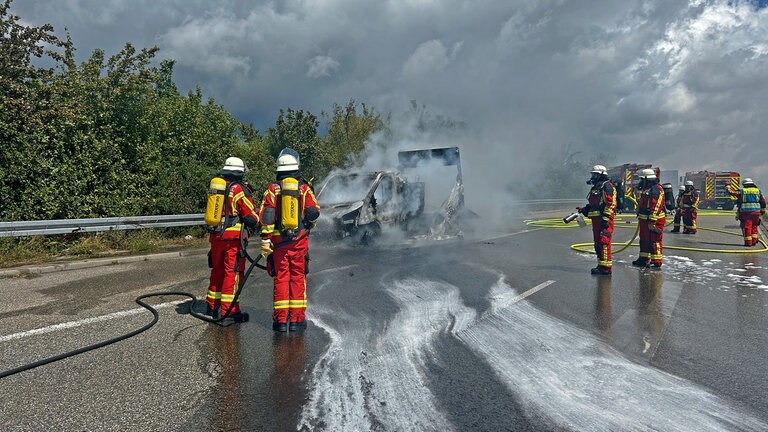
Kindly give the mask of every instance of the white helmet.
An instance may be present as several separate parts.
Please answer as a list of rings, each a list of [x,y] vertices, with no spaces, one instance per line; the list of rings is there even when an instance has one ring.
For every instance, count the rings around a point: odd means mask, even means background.
[[[744,178],[742,182],[742,185],[754,185],[754,183],[752,179],[750,178]]]
[[[680,191],[684,191],[685,189],[685,185],[679,185],[679,189]]]
[[[243,173],[247,171],[247,167],[243,161],[243,160],[237,157],[228,157],[225,162],[224,166],[222,170],[237,172],[241,172]]]
[[[591,173],[595,174],[593,173],[604,175],[608,175],[606,167],[602,165],[596,165],[592,167]]]
[[[689,180],[690,181],[685,181],[684,186],[694,186],[693,182]]]
[[[657,179],[656,174],[654,170],[653,169],[645,168],[647,169],[642,169],[640,172],[639,177],[647,179]]]
[[[299,171],[299,157],[298,153],[294,150],[289,148],[284,148],[280,153],[277,159],[277,167],[276,171],[278,172]]]

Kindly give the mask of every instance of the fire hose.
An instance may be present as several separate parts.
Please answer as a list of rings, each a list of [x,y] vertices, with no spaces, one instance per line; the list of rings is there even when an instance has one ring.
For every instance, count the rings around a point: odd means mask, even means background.
[[[240,231],[241,253],[250,263],[234,294],[233,299],[227,311],[218,318],[213,318],[194,311],[197,297],[187,292],[175,291],[153,292],[136,297],[135,302],[153,314],[153,320],[140,328],[119,336],[74,350],[4,371],[0,373],[0,379],[22,372],[90,351],[110,345],[137,335],[154,326],[159,321],[159,314],[156,309],[144,301],[146,298],[164,296],[181,296],[190,298],[189,314],[198,319],[223,326],[231,325],[231,323],[225,325],[221,323],[230,315],[233,307],[237,302],[244,286],[254,268],[267,269],[264,265],[258,263],[261,257],[254,259],[247,253],[247,245],[243,235],[244,230]]]
[[[697,252],[714,253],[723,253],[746,254],[768,252],[768,244],[762,239],[757,240],[762,244],[763,249],[718,249],[664,245],[664,249],[693,251]],[[547,228],[562,229],[575,227],[579,225],[568,225],[560,218],[546,218],[535,220],[525,220],[526,225]],[[633,235],[630,240],[625,243],[612,243],[612,246],[620,246],[620,248],[613,251],[613,254],[619,253],[631,246],[639,246],[639,243],[633,243],[639,232],[639,225],[637,225]],[[579,252],[595,254],[594,249],[594,245],[591,241],[590,243],[577,243],[570,245],[570,248]],[[719,211],[706,211],[698,213],[701,216],[733,216],[733,212]],[[742,234],[730,231],[712,228],[702,227],[698,227],[699,230],[714,232],[737,236],[742,236]],[[615,227],[623,227],[633,222],[620,215],[616,215],[614,219],[624,223],[615,225]],[[669,221],[665,226],[671,225]],[[589,219],[584,221],[590,223]]]

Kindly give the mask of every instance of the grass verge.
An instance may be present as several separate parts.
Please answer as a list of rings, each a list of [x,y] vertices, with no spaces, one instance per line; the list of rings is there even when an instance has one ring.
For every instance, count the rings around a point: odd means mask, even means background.
[[[197,227],[145,229],[88,233],[59,236],[39,236],[19,238],[0,238],[0,268],[12,267],[70,259],[162,252],[207,247],[208,241],[205,228]]]

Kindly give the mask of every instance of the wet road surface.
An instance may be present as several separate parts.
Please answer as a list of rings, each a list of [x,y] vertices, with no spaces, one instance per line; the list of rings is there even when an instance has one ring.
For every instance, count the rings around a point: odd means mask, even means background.
[[[188,316],[188,300],[167,296],[151,301],[160,307],[160,323],[146,332],[125,341],[0,380],[0,422],[5,430],[375,430],[387,431],[416,430],[768,430],[768,368],[764,368],[768,345],[768,261],[765,254],[746,255],[666,250],[663,271],[640,270],[628,264],[637,257],[637,247],[615,255],[612,277],[589,275],[595,256],[571,251],[569,244],[591,241],[591,230],[534,228],[519,222],[508,233],[420,244],[381,244],[373,248],[312,246],[307,331],[296,334],[274,334],[271,329],[271,282],[260,273],[248,281],[241,305],[252,316],[249,323],[219,328]],[[132,302],[136,296],[156,291],[181,290],[204,296],[208,273],[204,255],[48,274],[26,279],[0,279],[0,369],[5,370],[124,333],[150,322],[151,315]],[[665,245],[742,249],[739,237],[702,231],[695,236],[665,234]],[[731,218],[700,217],[700,225],[736,230]],[[615,241],[626,241],[634,230],[617,229]]]

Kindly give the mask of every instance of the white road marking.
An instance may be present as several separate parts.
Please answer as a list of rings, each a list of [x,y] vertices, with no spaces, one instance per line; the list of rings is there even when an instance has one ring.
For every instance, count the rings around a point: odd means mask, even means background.
[[[566,430],[681,430],[704,431],[739,430],[768,430],[768,425],[750,413],[747,408],[736,406],[694,383],[647,365],[635,363],[591,333],[543,312],[527,301],[508,308],[519,295],[505,283],[502,277],[492,289],[490,295],[492,313],[485,314],[466,330],[456,333],[456,337],[482,358],[531,416],[541,420],[543,429]]]
[[[510,306],[518,302],[548,286],[549,286],[556,282],[555,280],[548,280],[526,291],[521,294],[516,296],[509,300],[501,303],[496,304],[497,308],[505,307]]]
[[[539,227],[541,228],[534,228],[520,231],[512,233],[504,234],[492,237],[485,238],[483,239],[477,240],[477,242],[483,242],[487,241],[500,239],[515,236],[521,234],[542,230],[547,228]]]
[[[32,336],[44,334],[66,329],[74,328],[93,323],[107,321],[115,319],[138,314],[144,312],[150,312],[143,308],[138,308],[80,320],[57,324],[41,328],[26,331],[3,336],[0,336],[0,343]],[[157,305],[153,305],[154,309],[159,309],[177,305],[187,300],[184,300],[169,302]]]

